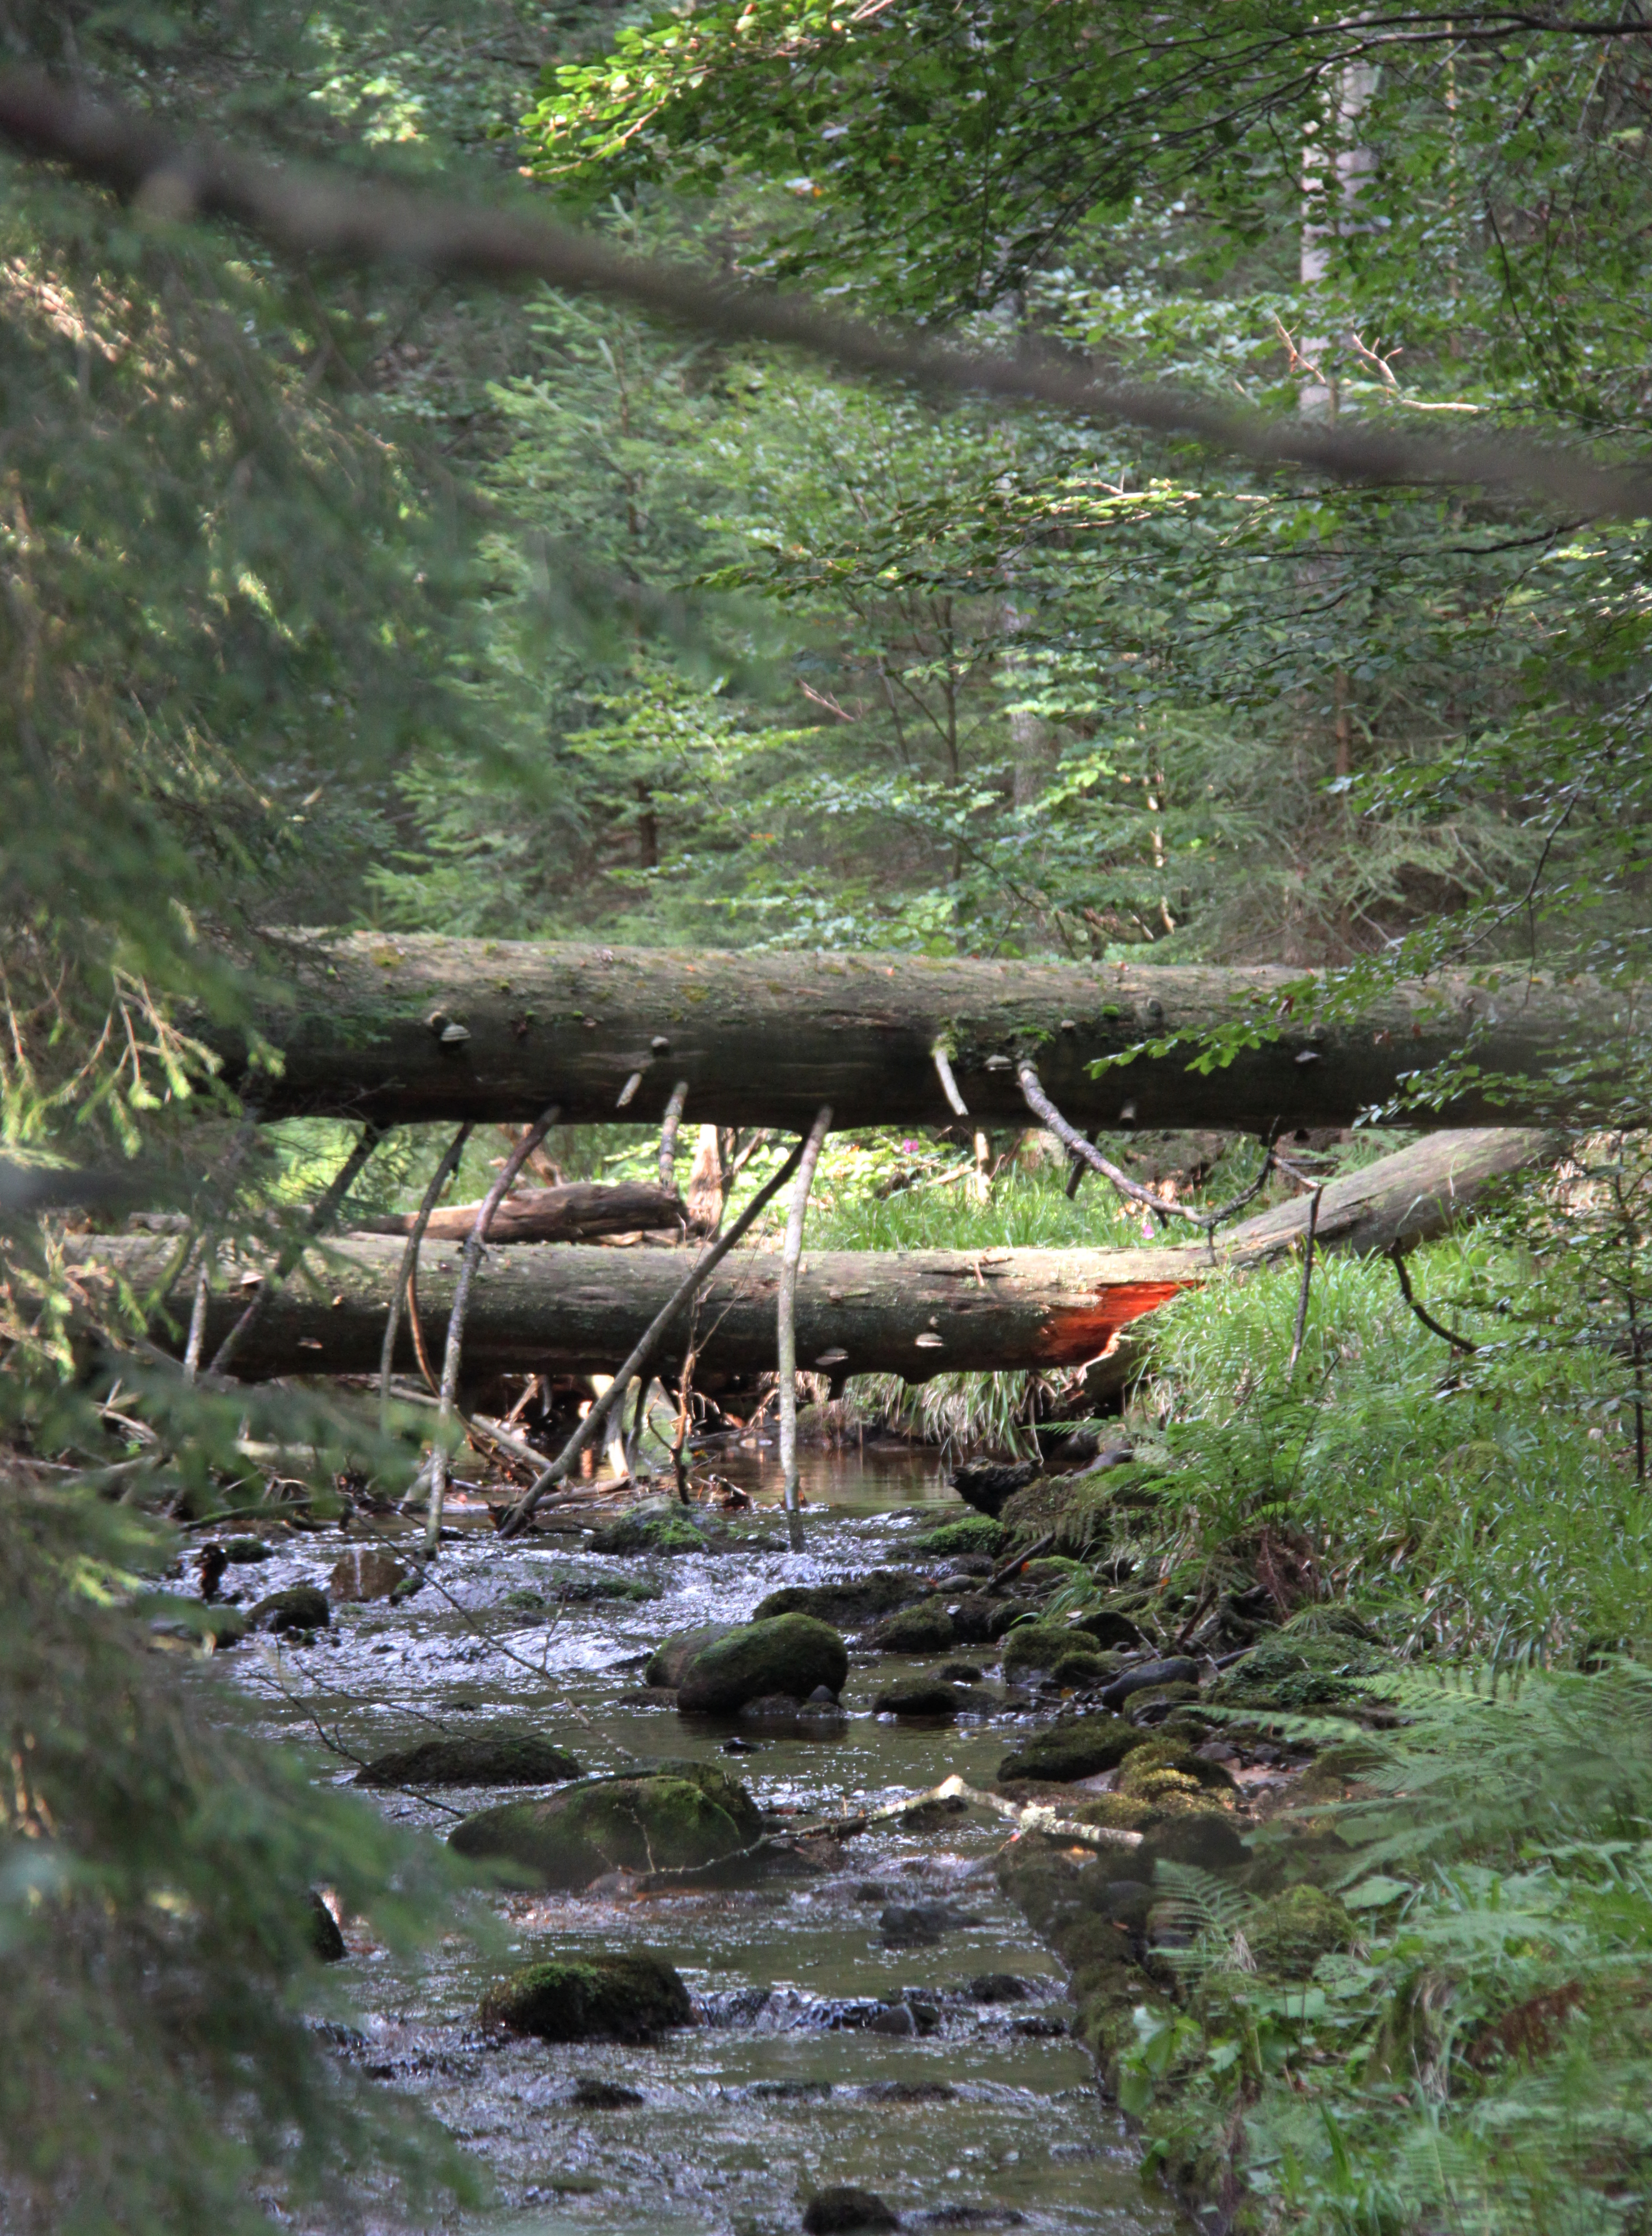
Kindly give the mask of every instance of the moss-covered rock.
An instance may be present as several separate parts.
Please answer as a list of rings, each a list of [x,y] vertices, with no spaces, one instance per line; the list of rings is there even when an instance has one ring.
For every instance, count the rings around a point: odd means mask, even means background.
[[[1127,1755],[1147,1743],[1143,1733],[1122,1718],[1098,1713],[1061,1722],[1029,1738],[1022,1746],[1004,1757],[997,1773],[999,1783],[1030,1779],[1065,1783],[1092,1776],[1114,1769]]]
[[[740,1626],[701,1648],[685,1668],[678,1687],[678,1708],[684,1713],[734,1714],[747,1701],[767,1694],[787,1693],[802,1701],[820,1687],[839,1693],[847,1675],[848,1656],[843,1640],[830,1626],[806,1615],[792,1614]]]
[[[935,1654],[948,1652],[958,1641],[954,1623],[944,1601],[931,1598],[885,1617],[870,1633],[869,1644],[887,1653]]]
[[[578,1779],[582,1767],[571,1754],[539,1733],[497,1729],[460,1737],[428,1739],[378,1755],[359,1772],[356,1784],[378,1788],[441,1786],[543,1786]]]
[[[1100,1647],[1108,1650],[1133,1648],[1142,1643],[1143,1634],[1130,1614],[1117,1605],[1110,1605],[1083,1614],[1074,1621],[1073,1628],[1086,1635]]]
[[[326,1594],[313,1585],[299,1585],[272,1594],[257,1602],[247,1613],[251,1626],[279,1634],[323,1629],[330,1626],[330,1610]]]
[[[1100,1666],[1105,1661],[1102,1651],[1091,1640],[1066,1624],[1037,1620],[1018,1623],[1004,1634],[1003,1667],[1006,1680],[1026,1672],[1053,1672],[1058,1662],[1070,1656],[1088,1657]]]
[[[547,1961],[525,1967],[489,1990],[479,2007],[482,2022],[554,2042],[602,2039],[642,2042],[664,2030],[692,2023],[694,2013],[688,1990],[675,1970],[655,1956],[641,1953],[596,1954]]]
[[[701,1651],[740,1627],[730,1623],[711,1623],[674,1634],[662,1641],[649,1660],[643,1673],[646,1685],[675,1689],[690,1663]]]
[[[1289,1713],[1337,1704],[1360,1697],[1366,1688],[1360,1681],[1390,1667],[1386,1654],[1359,1639],[1334,1631],[1317,1635],[1309,1630],[1293,1630],[1269,1635],[1222,1676],[1208,1697],[1218,1705],[1234,1707],[1265,1707]]]
[[[1155,1782],[1173,1778],[1181,1781],[1180,1788],[1197,1796],[1217,1797],[1230,1804],[1238,1793],[1236,1785],[1226,1769],[1199,1756],[1185,1740],[1157,1735],[1130,1753],[1121,1772],[1118,1789],[1126,1794],[1150,1798],[1155,1791],[1173,1791]]]
[[[673,1869],[708,1864],[750,1845],[761,1833],[761,1818],[743,1786],[714,1766],[673,1763],[652,1773],[582,1781],[544,1799],[507,1804],[468,1817],[451,1833],[449,1845],[463,1855],[513,1862],[533,1872],[547,1887],[575,1891],[610,1870]]]
[[[1188,1864],[1217,1874],[1241,1869],[1249,1860],[1248,1852],[1229,1815],[1208,1808],[1156,1824],[1149,1831],[1138,1855],[1140,1877],[1148,1878],[1159,1862]]]
[[[588,1542],[590,1551],[608,1557],[650,1553],[665,1555],[701,1553],[709,1549],[709,1540],[692,1514],[676,1503],[652,1503],[634,1508],[609,1525],[593,1533]]]
[[[940,1720],[955,1720],[960,1705],[958,1696],[949,1684],[938,1680],[913,1682],[879,1693],[874,1702],[874,1713],[893,1714],[898,1718]]]
[[[556,1599],[571,1604],[596,1604],[612,1601],[645,1603],[662,1597],[661,1587],[649,1578],[600,1571],[595,1573],[573,1568],[556,1574],[550,1583]]]
[[[924,1580],[900,1570],[881,1569],[844,1582],[826,1585],[785,1587],[767,1595],[755,1608],[752,1621],[762,1621],[789,1614],[804,1614],[840,1629],[858,1628],[923,1597],[929,1588]]]
[[[1083,1641],[1073,1644],[1053,1665],[1049,1674],[1056,1684],[1070,1690],[1102,1687],[1119,1674],[1119,1657]]]
[[[1076,1582],[1089,1582],[1089,1572],[1080,1562],[1063,1555],[1046,1555],[1028,1562],[1018,1571],[1017,1582],[1037,1595],[1044,1595],[1063,1585]]]
[[[1157,1801],[1114,1792],[1082,1799],[1063,1812],[1076,1822],[1121,1831],[1145,1832],[1159,1818]]]
[[[1320,1958],[1334,1950],[1350,1946],[1358,1936],[1354,1919],[1337,1897],[1313,1884],[1294,1884],[1263,1903],[1246,1927],[1246,1938],[1259,1970],[1280,1979],[1300,1980],[1310,1977]]]
[[[984,1514],[970,1513],[918,1535],[908,1542],[908,1549],[918,1557],[940,1559],[976,1553],[997,1555],[1004,1546],[1007,1534],[1000,1522]]]

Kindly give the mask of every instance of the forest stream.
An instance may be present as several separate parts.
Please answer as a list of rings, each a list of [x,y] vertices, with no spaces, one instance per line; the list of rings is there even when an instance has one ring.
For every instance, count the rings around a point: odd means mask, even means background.
[[[843,1843],[819,1870],[742,1890],[638,1896],[622,1883],[574,1895],[510,1893],[497,1897],[505,1941],[488,1950],[457,1936],[432,1952],[415,1981],[347,1919],[348,1973],[362,2028],[346,2052],[425,2102],[492,2171],[500,2203],[474,2225],[509,2232],[795,2231],[808,2198],[838,2184],[875,2191],[910,2228],[1025,2227],[1093,2236],[1149,2236],[1182,2225],[1169,2200],[1144,2188],[1120,2116],[1102,2100],[1090,2056],[1072,2039],[1062,1969],[998,1889],[991,1865],[1007,1828],[974,1811],[916,1831],[889,1823]],[[419,1738],[530,1722],[598,1774],[689,1756],[738,1772],[762,1808],[806,1824],[931,1786],[955,1771],[981,1786],[1033,1713],[1033,1696],[995,1682],[996,1647],[968,1649],[984,1676],[956,1724],[911,1724],[872,1711],[892,1662],[853,1649],[841,1721],[812,1733],[683,1717],[642,1686],[643,1663],[661,1637],[712,1620],[740,1620],[777,1587],[832,1582],[903,1557],[903,1540],[959,1509],[929,1457],[872,1450],[805,1454],[806,1550],[787,1549],[773,1454],[744,1452],[719,1463],[754,1497],[716,1555],[596,1556],[580,1522],[523,1543],[497,1539],[483,1509],[455,1505],[437,1568],[409,1600],[339,1605],[317,1641],[233,1657],[279,1729],[327,1734],[360,1758]],[[524,2041],[482,2026],[477,2007],[490,1983],[536,1958],[589,1948],[655,1953],[680,1970],[697,2020],[644,2046]],[[276,1542],[256,1572],[226,1580],[266,1591],[326,1581],[346,1542],[336,1529]],[[497,1790],[379,1796],[390,1817],[441,1833]],[[948,1923],[912,1940],[885,1914],[941,1904]],[[571,1598],[616,1579],[659,1596]],[[413,1549],[414,1524],[379,1520],[374,1532]],[[902,1658],[900,1674],[931,1674],[933,1664]]]

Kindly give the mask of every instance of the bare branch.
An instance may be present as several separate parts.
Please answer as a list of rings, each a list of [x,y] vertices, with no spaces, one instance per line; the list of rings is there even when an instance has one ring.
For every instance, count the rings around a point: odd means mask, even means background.
[[[701,268],[622,256],[597,238],[516,214],[370,185],[339,174],[255,162],[202,140],[183,143],[143,117],[102,106],[32,72],[0,72],[0,135],[31,155],[58,162],[135,201],[153,221],[222,218],[246,227],[287,254],[356,263],[402,262],[459,279],[510,284],[529,280],[620,300],[702,332],[800,347],[854,372],[896,377],[938,390],[1037,402],[1075,414],[1188,436],[1260,464],[1294,465],[1357,483],[1497,485],[1587,516],[1642,517],[1652,506],[1652,477],[1644,468],[1598,466],[1584,453],[1491,433],[1445,439],[1352,420],[1270,419],[1157,385],[1102,382],[1030,350],[1015,358],[973,353],[828,315],[806,300],[727,286]]]

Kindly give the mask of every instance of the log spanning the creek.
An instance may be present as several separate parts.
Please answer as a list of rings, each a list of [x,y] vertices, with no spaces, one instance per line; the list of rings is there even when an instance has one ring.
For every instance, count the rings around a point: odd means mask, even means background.
[[[222,1060],[227,1080],[266,1117],[327,1114],[377,1121],[526,1121],[555,1100],[565,1122],[661,1121],[676,1084],[686,1082],[688,1121],[804,1131],[827,1101],[838,1130],[955,1121],[933,1055],[940,1046],[975,1125],[1027,1123],[1016,1063],[1030,1056],[1055,1104],[1079,1128],[1216,1127],[1267,1134],[1277,1127],[1342,1126],[1393,1097],[1405,1078],[1467,1049],[1473,1068],[1455,1101],[1403,1119],[1418,1128],[1560,1121],[1586,1108],[1633,1033],[1630,998],[1583,983],[1548,984],[1514,972],[1505,988],[1451,975],[1387,996],[1356,1020],[1320,1027],[1286,996],[1303,975],[1280,970],[936,960],[907,955],[696,952],[367,935],[331,941],[290,934],[265,954],[265,983],[284,975],[285,992],[261,1005],[253,1022],[283,1059],[278,1073],[254,1064],[245,1031],[202,1024],[194,1028]],[[1090,1075],[1090,1066],[1149,1042],[1205,1033],[1252,1015],[1279,1036],[1241,1049],[1226,1069],[1191,1070],[1189,1045]],[[1537,1082],[1502,1102],[1481,1082],[1497,1074]]]
[[[887,1371],[919,1382],[944,1371],[1074,1368],[1109,1351],[1124,1328],[1186,1287],[1273,1259],[1297,1246],[1306,1233],[1308,1199],[1300,1197],[1232,1230],[1210,1251],[1202,1244],[1115,1250],[806,1253],[796,1286],[796,1353],[799,1365],[833,1377]],[[466,1372],[613,1371],[683,1277],[687,1250],[523,1245],[489,1248],[471,1292],[464,1342]],[[1498,1179],[1557,1152],[1557,1137],[1519,1128],[1435,1135],[1326,1187],[1320,1199],[1315,1246],[1369,1253],[1409,1245],[1449,1227]],[[359,1235],[312,1246],[305,1274],[272,1300],[234,1361],[240,1377],[375,1372],[402,1244],[389,1237]],[[694,1345],[698,1378],[774,1367],[780,1253],[750,1251],[731,1254],[667,1340],[658,1371],[670,1372]],[[142,1294],[164,1278],[175,1244],[169,1236],[76,1238],[70,1246],[82,1281],[119,1273]],[[426,1246],[417,1286],[427,1351],[440,1354],[460,1260],[458,1244]],[[227,1258],[207,1305],[207,1347],[222,1339],[258,1279],[255,1264]],[[181,1351],[194,1291],[188,1280],[174,1290],[150,1326],[156,1340]],[[396,1364],[416,1368],[411,1333],[402,1333]]]

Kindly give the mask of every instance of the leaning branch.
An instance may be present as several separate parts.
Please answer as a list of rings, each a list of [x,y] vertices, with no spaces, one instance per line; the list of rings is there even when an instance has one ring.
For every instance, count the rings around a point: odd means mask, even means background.
[[[553,1102],[521,1136],[505,1161],[482,1206],[465,1243],[449,1319],[434,1444],[426,1528],[426,1556],[433,1558],[438,1548],[448,1471],[448,1430],[454,1411],[462,1355],[464,1328],[470,1293],[494,1215],[524,1163],[558,1118],[558,1108]]]
[[[283,1247],[271,1276],[261,1281],[253,1299],[218,1347],[208,1370],[212,1375],[226,1374],[234,1358],[262,1319],[309,1244],[329,1229],[349,1190],[388,1129],[370,1122],[365,1125],[352,1151],[321,1199],[308,1213],[300,1238]]]
[[[1584,454],[1497,434],[1435,437],[1377,423],[1263,418],[1160,385],[1109,383],[1085,376],[1056,356],[978,354],[829,315],[806,299],[728,286],[698,267],[622,256],[598,239],[528,217],[373,185],[332,172],[256,162],[204,140],[181,141],[146,118],[96,103],[32,72],[0,72],[0,134],[18,148],[109,187],[157,221],[228,218],[292,255],[354,263],[402,262],[461,280],[515,284],[529,280],[620,300],[703,332],[796,346],[857,373],[895,377],[935,390],[1035,402],[1088,418],[1129,422],[1164,434],[1184,435],[1261,464],[1295,465],[1354,482],[1502,485],[1582,516],[1641,517],[1652,509],[1652,478],[1644,469],[1599,466]]]

